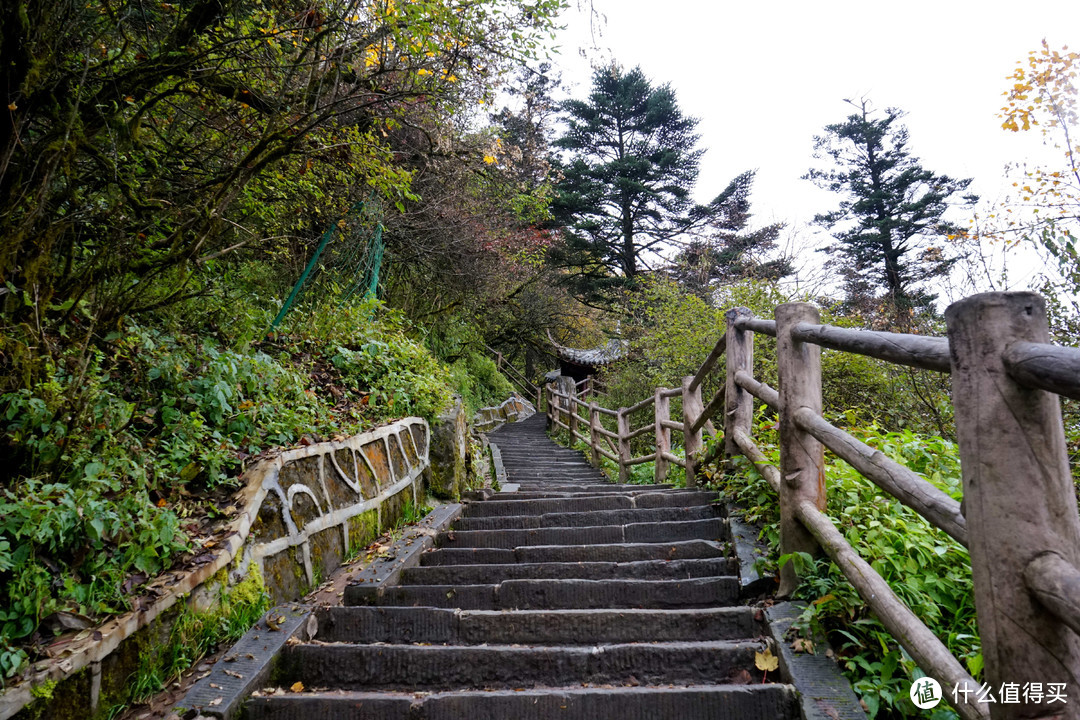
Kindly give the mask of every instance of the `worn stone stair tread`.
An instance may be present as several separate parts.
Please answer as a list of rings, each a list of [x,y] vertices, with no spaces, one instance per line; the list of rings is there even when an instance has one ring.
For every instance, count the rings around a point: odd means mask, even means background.
[[[439,548],[421,555],[421,566],[492,563],[501,564],[521,563],[597,561],[602,562],[624,562],[662,559],[666,560],[728,557],[730,553],[721,542],[693,538],[693,540],[653,543],[572,544],[566,545],[529,545],[510,548]]]
[[[436,539],[436,547],[500,547],[507,548],[534,545],[641,543],[654,543],[698,539],[726,539],[728,535],[727,527],[722,517],[683,521],[630,523],[623,525],[601,525],[595,526],[489,530],[467,530],[439,533]]]
[[[247,707],[247,720],[468,720],[608,720],[742,720],[753,717],[786,720],[798,717],[796,694],[792,687],[784,684],[748,685],[680,685],[669,687],[643,687],[637,686],[516,689],[506,690],[470,690],[428,693],[340,691],[292,693],[254,697]]]
[[[520,487],[519,492],[554,492],[571,494],[576,493],[632,493],[637,494],[655,492],[659,489],[664,489],[668,486],[621,485],[612,483],[587,483],[567,482],[563,483],[550,481],[541,483],[531,483],[527,481],[514,480]]]
[[[609,493],[560,498],[513,499],[513,494],[482,502],[467,503],[463,516],[468,518],[564,512],[578,512],[640,508],[688,507],[710,505],[717,502],[717,494],[712,492],[692,492],[683,493],[659,492],[632,494],[613,494]]]
[[[402,585],[387,587],[380,596],[372,599],[350,591],[356,586],[346,586],[343,600],[346,605],[359,604],[446,607],[469,609],[624,608],[629,607],[657,608],[706,607],[737,601],[739,592],[738,578],[733,575],[672,580],[609,580],[563,579],[509,580],[496,584]]]
[[[762,628],[749,607],[715,607],[699,609],[575,609],[495,611],[421,607],[349,607],[337,606],[319,610],[317,640],[327,642],[478,644],[585,644],[706,640],[731,640],[761,635]]]
[[[702,684],[725,683],[745,671],[759,683],[762,675],[754,666],[754,654],[765,646],[759,641],[680,641],[659,643],[627,643],[588,646],[452,645],[365,645],[342,643],[296,644],[284,649],[277,674],[284,686],[299,681],[306,687],[332,687],[340,689],[401,689],[448,690],[456,687],[477,688],[521,688],[543,686],[579,686],[583,683]]]
[[[697,558],[684,560],[649,560],[622,562],[593,561],[526,563],[423,566],[405,569],[401,576],[401,585],[438,584],[483,584],[516,579],[637,579],[652,580],[732,575],[738,571],[737,562],[727,558]]]
[[[718,510],[710,505],[697,505],[688,507],[624,508],[620,509],[554,512],[525,515],[508,515],[493,517],[460,517],[453,525],[454,531],[501,529],[588,527],[606,525],[621,525],[651,522],[681,522],[714,518],[719,516]]]

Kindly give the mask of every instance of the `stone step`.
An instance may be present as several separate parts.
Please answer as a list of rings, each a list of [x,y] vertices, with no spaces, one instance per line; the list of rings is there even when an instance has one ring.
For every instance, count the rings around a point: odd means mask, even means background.
[[[245,715],[248,720],[461,720],[552,720],[731,720],[793,720],[799,717],[797,695],[791,686],[779,684],[757,686],[737,685],[705,685],[670,687],[566,688],[551,689],[442,692],[420,695],[397,692],[337,692],[262,694],[249,700]]]
[[[638,643],[587,646],[542,646],[488,645],[484,646],[312,644],[287,645],[279,661],[277,679],[286,688],[299,680],[305,687],[328,687],[341,690],[382,689],[437,691],[456,688],[524,688],[597,684],[720,684],[734,679],[745,671],[759,683],[763,674],[754,667],[754,653],[762,650],[765,643],[750,641],[704,641],[700,642]]]
[[[414,585],[385,587],[377,597],[365,593],[359,585],[346,586],[343,596],[344,605],[375,604],[385,606],[419,606],[481,610],[629,608],[695,608],[714,607],[735,603],[739,596],[739,582],[736,576],[712,576],[708,577],[671,580],[636,580],[536,579],[508,580],[494,584]]]
[[[632,494],[596,494],[562,498],[512,499],[513,494],[499,495],[488,501],[469,502],[463,514],[464,517],[489,517],[507,515],[539,514],[557,512],[577,512],[655,507],[687,507],[712,504],[717,501],[717,494],[712,492],[692,492],[673,493],[669,491]]]
[[[712,559],[668,560],[652,560],[620,563],[612,562],[562,562],[423,566],[402,570],[401,583],[405,585],[432,584],[441,585],[464,584],[487,584],[516,579],[635,579],[656,580],[716,576],[738,574],[738,562],[725,558]]]
[[[709,504],[689,507],[636,508],[625,509],[557,512],[538,514],[459,518],[453,525],[454,532],[463,531],[512,529],[585,527],[611,525],[625,525],[638,523],[681,522],[712,519],[717,517],[717,511]]]
[[[626,493],[588,492],[579,490],[573,491],[520,489],[519,483],[512,483],[518,486],[519,490],[512,492],[500,492],[491,494],[485,502],[509,500],[554,499],[573,499],[581,497],[589,497],[597,495],[605,495],[613,497],[625,495],[630,496],[638,493]],[[469,497],[468,502],[480,502],[474,500]]]
[[[479,547],[512,548],[527,545],[558,545],[636,543],[658,543],[697,539],[718,540],[727,538],[728,532],[724,520],[720,518],[711,518],[676,522],[654,522],[578,527],[559,527],[520,529],[447,531],[438,535],[435,542],[438,547]]]
[[[750,607],[687,609],[592,609],[488,611],[422,607],[377,607],[329,607],[319,611],[317,640],[323,642],[355,642],[396,644],[429,643],[461,645],[478,644],[523,644],[546,645],[725,640],[756,637],[763,632]]]
[[[608,483],[553,483],[549,482],[532,484],[515,479],[511,481],[521,485],[521,490],[512,494],[517,495],[524,493],[561,493],[565,494],[584,493],[594,494],[605,493],[624,493],[637,494],[655,492],[659,489],[665,489],[665,486],[649,485],[632,485]],[[501,498],[501,494],[496,494],[495,498]]]
[[[667,543],[631,543],[576,545],[539,545],[510,548],[444,548],[424,553],[421,557],[421,566],[525,563],[562,562],[628,562],[652,560],[677,560],[703,558],[724,558],[730,554],[723,545],[714,541],[690,540]]]

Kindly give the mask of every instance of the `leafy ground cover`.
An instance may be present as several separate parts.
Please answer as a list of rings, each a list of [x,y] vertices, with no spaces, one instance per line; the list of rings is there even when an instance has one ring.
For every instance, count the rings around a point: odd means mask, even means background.
[[[433,419],[457,392],[474,404],[506,399],[508,385],[489,360],[471,355],[449,367],[410,335],[410,325],[400,316],[370,304],[297,314],[276,336],[229,342],[219,334],[182,332],[163,324],[126,323],[104,337],[99,347],[56,359],[44,382],[0,396],[0,462],[15,471],[0,493],[0,679],[15,678],[32,658],[49,656],[56,633],[87,627],[106,615],[131,609],[144,583],[165,568],[197,562],[218,521],[236,512],[230,498],[245,467],[279,448],[350,435],[389,420],[412,415]]]
[[[966,549],[914,512],[886,494],[843,461],[826,454],[827,513],[851,545],[888,583],[913,612],[940,638],[976,679],[980,679],[983,664],[977,630],[969,555]],[[740,456],[734,459],[735,469],[725,474],[718,465],[706,470],[713,483],[742,507],[747,520],[762,526],[761,537],[773,551],[770,570],[785,562],[794,562],[803,578],[795,597],[808,603],[800,623],[807,634],[823,633],[829,640],[840,664],[872,718],[926,717],[909,701],[908,690],[912,682],[924,674],[873,614],[829,558],[803,555],[779,557],[779,511],[775,493],[749,462]],[[953,497],[960,498],[960,465],[957,447],[952,441],[907,430],[888,432],[872,424],[858,428],[845,428],[857,438],[913,470]],[[779,465],[776,419],[759,412],[753,438],[774,465]],[[939,720],[956,717],[950,707],[939,706],[931,716]]]

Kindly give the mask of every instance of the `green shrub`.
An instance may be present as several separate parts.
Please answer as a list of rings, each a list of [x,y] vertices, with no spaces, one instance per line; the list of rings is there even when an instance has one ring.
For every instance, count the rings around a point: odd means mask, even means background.
[[[968,551],[913,511],[884,493],[845,462],[828,455],[826,466],[829,516],[861,557],[873,566],[912,610],[978,678],[981,674],[982,662],[976,624]],[[801,621],[807,630],[824,632],[835,649],[840,664],[873,717],[923,717],[908,699],[909,684],[923,675],[910,657],[873,615],[837,567],[825,557],[775,558],[779,562],[797,562],[803,580],[795,596],[809,602]],[[873,425],[849,430],[862,441],[917,472],[945,492],[960,497],[958,448],[951,441],[908,431],[886,432]],[[742,456],[735,459],[738,470],[723,476],[713,467],[713,477],[742,508],[748,520],[763,524],[762,537],[776,553],[779,543],[777,499],[773,490]],[[775,466],[779,464],[775,422],[760,412],[753,437]],[[952,717],[952,711],[942,706],[934,717]]]
[[[188,545],[178,512],[200,513],[200,498],[208,491],[235,484],[250,457],[270,448],[295,444],[302,439],[349,435],[392,418],[415,414],[432,420],[450,401],[449,372],[425,347],[406,336],[407,322],[392,312],[373,317],[379,306],[370,302],[354,307],[322,307],[290,316],[289,333],[265,342],[242,338],[250,347],[228,346],[213,334],[181,333],[131,323],[104,338],[100,346],[71,350],[48,367],[47,380],[0,396],[0,460],[10,472],[0,489],[0,680],[15,676],[30,657],[20,647],[50,614],[62,610],[97,618],[129,608],[129,591],[169,566]],[[493,384],[488,368],[479,363],[481,383]],[[251,319],[236,321],[250,329]]]
[[[481,408],[499,405],[510,397],[515,390],[513,386],[498,370],[495,361],[484,355],[474,352],[470,352],[449,366],[449,382],[454,391],[462,397],[465,406],[471,415]]]

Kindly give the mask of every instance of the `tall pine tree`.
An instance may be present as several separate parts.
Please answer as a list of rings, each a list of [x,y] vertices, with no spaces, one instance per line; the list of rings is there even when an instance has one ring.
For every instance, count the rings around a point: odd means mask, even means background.
[[[953,197],[967,189],[972,179],[959,180],[927,170],[908,152],[908,130],[898,122],[904,113],[891,107],[877,117],[865,99],[858,104],[848,101],[857,110],[842,123],[827,125],[825,135],[815,137],[815,157],[832,159],[834,166],[827,169],[811,169],[805,177],[820,187],[843,194],[839,209],[815,216],[815,222],[829,229],[838,242],[825,250],[840,256],[849,304],[864,310],[882,310],[894,320],[901,320],[915,312],[928,309],[936,296],[927,289],[927,281],[945,277],[954,261],[947,258],[939,241],[960,230],[943,218]],[[969,194],[962,197],[965,202],[974,203],[978,197]]]
[[[724,193],[707,206],[694,205],[691,196],[704,150],[697,148],[696,119],[683,115],[670,85],[653,86],[638,67],[627,72],[614,65],[594,71],[592,91],[587,100],[569,100],[563,104],[567,130],[554,144],[565,152],[557,167],[561,175],[552,209],[556,222],[564,231],[565,243],[554,259],[572,270],[583,295],[592,295],[608,286],[624,282],[665,262],[661,253],[675,242],[683,242],[724,210]]]

